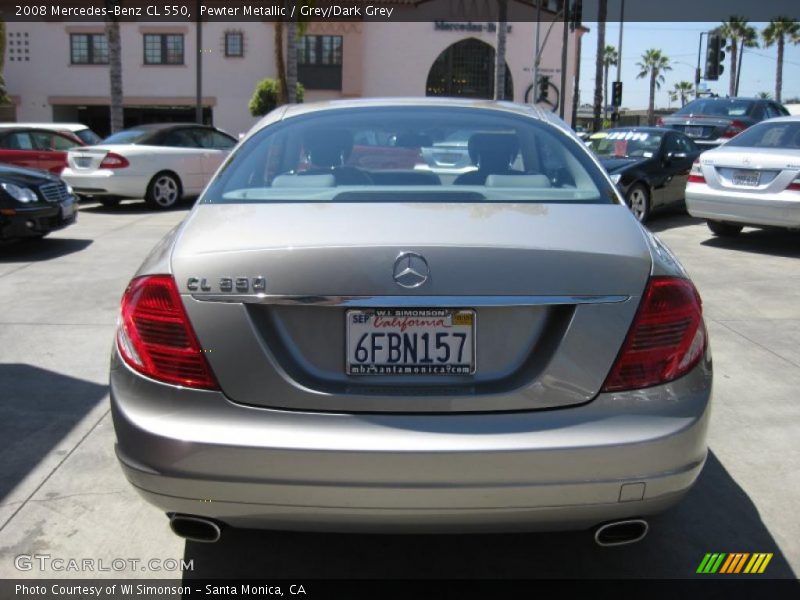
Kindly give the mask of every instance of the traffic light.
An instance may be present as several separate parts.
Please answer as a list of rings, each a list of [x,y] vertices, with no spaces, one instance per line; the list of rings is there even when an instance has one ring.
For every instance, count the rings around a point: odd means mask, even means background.
[[[720,36],[719,33],[711,32],[708,36],[704,77],[708,81],[717,81],[724,71],[723,62],[726,56],[724,50],[726,43],[726,39]]]
[[[537,102],[546,101],[549,95],[550,77],[546,75],[539,76]]]
[[[612,83],[612,104],[615,108],[619,108],[622,104],[622,97],[623,85],[621,81],[616,81]]]

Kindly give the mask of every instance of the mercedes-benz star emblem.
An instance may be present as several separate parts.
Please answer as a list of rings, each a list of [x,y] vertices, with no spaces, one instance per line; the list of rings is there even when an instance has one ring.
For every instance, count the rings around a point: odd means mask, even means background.
[[[396,283],[401,286],[407,288],[415,288],[421,286],[428,280],[430,273],[429,265],[423,256],[412,252],[404,252],[399,255],[394,264],[393,277]]]

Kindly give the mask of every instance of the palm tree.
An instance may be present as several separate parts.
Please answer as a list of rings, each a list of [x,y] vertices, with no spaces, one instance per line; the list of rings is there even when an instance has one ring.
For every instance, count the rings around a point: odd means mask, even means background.
[[[778,17],[771,20],[768,26],[762,32],[762,36],[766,47],[770,47],[777,42],[777,58],[775,92],[775,100],[781,103],[783,76],[784,48],[786,40],[795,45],[800,43],[800,24],[792,19],[785,17]]]
[[[762,99],[767,99],[765,100],[771,99],[771,95],[770,92],[766,91],[761,91],[756,94],[756,97]]]
[[[505,92],[506,84],[505,80],[506,74],[505,64],[506,52],[507,18],[508,0],[498,0],[498,16],[496,40],[495,64],[494,75],[495,79],[494,84],[494,100],[505,100]]]
[[[297,90],[298,68],[297,53],[298,25],[296,20],[292,18],[287,22],[287,51],[286,74],[286,86],[285,90],[286,100],[289,103],[296,103],[297,99]]]
[[[636,63],[640,71],[636,78],[644,78],[649,76],[648,125],[652,126],[654,123],[654,113],[655,93],[656,89],[660,89],[661,84],[664,80],[664,72],[671,70],[668,57],[663,54],[660,49],[649,49],[642,55],[641,62]]]
[[[594,131],[599,131],[602,127],[602,118],[601,114],[603,102],[603,83],[604,63],[605,37],[605,29],[607,13],[607,0],[599,0],[598,8],[597,35],[597,45],[595,71],[595,83],[593,113],[593,127]]]
[[[611,45],[606,45],[603,54],[604,78],[604,100],[603,104],[604,110],[604,118],[608,119],[608,107],[609,101],[608,84],[609,80],[608,76],[610,67],[618,65],[619,54],[616,48]]]
[[[284,57],[284,34],[283,36],[284,25],[281,20],[275,20],[273,25],[275,40],[274,53],[275,64],[278,77],[279,87],[279,103],[282,104],[288,102],[288,92],[286,65]]]
[[[729,96],[735,96],[736,92],[738,46],[740,41],[744,43],[744,47],[753,48],[758,47],[756,30],[750,26],[745,18],[737,16],[731,16],[728,21],[723,22],[718,32],[729,41],[728,49],[730,52],[730,60],[731,64],[730,73]]]
[[[694,93],[694,84],[688,81],[681,81],[674,84],[673,90],[669,92],[671,101],[680,100],[682,108],[686,105],[688,97]]]
[[[110,132],[114,133],[124,128],[123,91],[121,53],[120,27],[118,19],[114,17],[108,17],[105,28],[108,49],[110,94]]]

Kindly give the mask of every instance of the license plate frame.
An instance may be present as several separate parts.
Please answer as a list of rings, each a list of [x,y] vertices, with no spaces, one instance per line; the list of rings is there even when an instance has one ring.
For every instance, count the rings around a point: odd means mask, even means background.
[[[476,325],[477,317],[475,309],[451,308],[365,308],[347,310],[345,314],[345,373],[349,376],[400,376],[404,377],[447,376],[473,376],[476,372]],[[384,344],[378,350],[371,333],[384,335]],[[389,361],[393,347],[402,354],[397,361]],[[356,360],[359,347],[366,352],[366,359],[362,361]],[[389,340],[388,333],[399,337],[399,347],[392,344],[398,337]],[[410,357],[412,346],[414,361],[405,360]],[[387,360],[383,363],[376,359],[384,356]],[[461,342],[459,335],[468,332]]]
[[[92,156],[77,156],[73,159],[77,168],[85,169],[90,167],[92,162]]]
[[[732,182],[735,186],[753,188],[760,186],[760,171],[740,169],[733,171],[731,179]]]
[[[693,138],[700,138],[704,136],[704,126],[686,126],[684,130],[684,134],[688,137]]]

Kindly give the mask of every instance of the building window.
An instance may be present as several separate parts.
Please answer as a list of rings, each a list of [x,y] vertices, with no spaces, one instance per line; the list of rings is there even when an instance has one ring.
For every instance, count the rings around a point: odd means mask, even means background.
[[[243,38],[243,32],[225,32],[225,57],[241,57],[244,55]]]
[[[71,64],[108,64],[108,48],[106,34],[70,34]]]
[[[342,84],[343,40],[342,36],[318,36],[310,35],[302,37],[298,45],[298,78],[305,88],[309,89],[330,90],[342,90]]]
[[[144,63],[147,65],[180,65],[184,64],[184,38],[183,34],[144,34]]]
[[[342,65],[342,36],[312,36],[303,36],[298,46],[298,64],[313,65]]]

